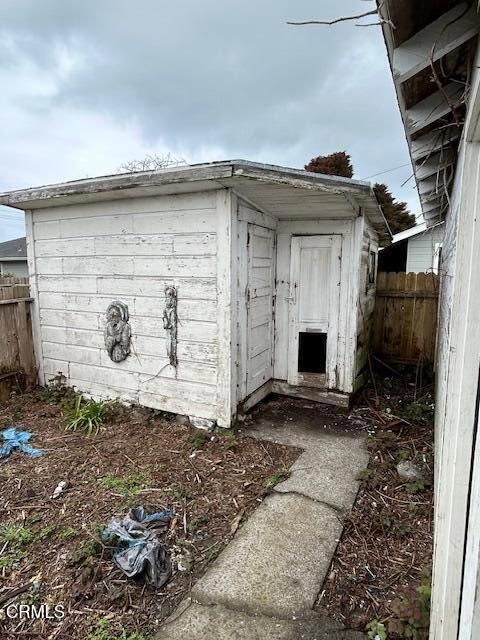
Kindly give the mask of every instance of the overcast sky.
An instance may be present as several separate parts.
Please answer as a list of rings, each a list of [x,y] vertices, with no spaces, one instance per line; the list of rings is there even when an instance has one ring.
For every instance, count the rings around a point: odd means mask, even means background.
[[[355,0],[169,0],[1,0],[0,7],[0,191],[116,172],[122,162],[148,154],[169,152],[190,162],[240,158],[301,168],[311,157],[344,149],[351,153],[356,177],[361,179],[409,163],[409,159],[380,27],[359,28],[348,22],[336,26],[296,27],[286,25],[288,19],[330,18],[372,8],[374,3]],[[413,180],[401,187],[412,171],[408,165],[372,179],[387,182],[398,199],[406,200],[415,214],[419,211]],[[0,241],[23,235],[23,215],[0,206]]]

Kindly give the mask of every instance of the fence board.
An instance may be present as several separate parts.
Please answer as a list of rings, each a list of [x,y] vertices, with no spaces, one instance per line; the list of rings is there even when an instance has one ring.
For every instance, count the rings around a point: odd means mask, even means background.
[[[377,280],[376,305],[373,333],[373,351],[379,358],[408,363],[416,363],[420,361],[434,361],[435,355],[439,279],[435,273],[387,273],[379,272]]]
[[[28,282],[28,278],[0,277],[0,398],[8,395],[12,381],[18,380],[19,375],[23,376],[28,386],[36,382],[36,372],[31,323],[30,305],[31,301]]]

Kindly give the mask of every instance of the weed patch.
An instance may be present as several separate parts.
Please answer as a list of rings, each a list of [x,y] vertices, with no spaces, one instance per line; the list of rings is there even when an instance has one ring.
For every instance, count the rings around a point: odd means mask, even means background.
[[[0,569],[8,568],[9,569],[26,558],[28,554],[24,547],[30,544],[35,538],[35,534],[33,530],[29,528],[12,525],[5,525],[0,528],[0,546],[4,549],[0,558]]]
[[[68,527],[58,535],[58,538],[62,540],[66,539],[80,535],[81,531],[77,529],[70,527]]]
[[[106,417],[109,407],[109,403],[105,402],[96,402],[92,400],[86,400],[81,395],[77,395],[76,399],[73,405],[68,405],[65,407],[66,421],[65,430],[76,431],[83,431],[89,436],[93,434],[97,434]]]
[[[188,439],[194,449],[199,449],[203,447],[210,439],[210,438],[205,431],[197,430],[191,434]]]
[[[389,632],[397,634],[405,638],[409,638],[413,640],[427,640],[428,636],[430,620],[430,608],[431,588],[429,579],[425,577],[420,585],[416,587],[404,588],[400,596],[392,601],[391,608],[395,616],[389,621],[388,628]]]
[[[176,500],[180,501],[188,501],[192,499],[193,495],[191,489],[187,485],[179,484],[173,484],[168,490]]]
[[[142,474],[134,474],[123,477],[118,477],[111,473],[109,473],[99,479],[100,485],[106,488],[112,489],[124,496],[129,497],[133,497],[138,494],[141,490],[145,489],[146,477]]]
[[[289,470],[284,468],[265,479],[264,486],[268,489],[272,489],[278,484],[289,478],[290,474]]]
[[[119,632],[115,632],[112,630],[112,626],[109,620],[104,617],[97,622],[95,630],[87,637],[87,640],[147,640],[149,639],[145,636],[136,632],[129,633],[122,627]]]
[[[101,553],[103,548],[101,542],[91,539],[83,543],[77,551],[75,551],[70,561],[70,565],[79,565],[83,564],[90,559],[96,557]]]

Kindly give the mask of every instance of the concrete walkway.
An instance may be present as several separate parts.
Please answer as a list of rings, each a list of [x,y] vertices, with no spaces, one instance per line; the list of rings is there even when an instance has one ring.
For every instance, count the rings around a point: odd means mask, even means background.
[[[237,533],[234,538],[193,588],[191,595],[160,629],[156,638],[174,640],[238,640],[357,640],[365,638],[364,634],[345,630],[338,624],[321,616],[312,610],[322,586],[342,530],[342,514],[352,506],[358,489],[357,475],[368,463],[364,437],[324,429],[323,419],[315,426],[311,419],[303,420],[301,414],[281,420],[272,419],[260,412],[250,433],[255,437],[301,447],[304,451],[293,465],[290,477],[275,488]]]

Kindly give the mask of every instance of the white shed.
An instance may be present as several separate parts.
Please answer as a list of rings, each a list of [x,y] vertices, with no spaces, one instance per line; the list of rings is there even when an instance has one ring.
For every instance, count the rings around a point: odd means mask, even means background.
[[[366,365],[371,315],[373,310],[378,246],[391,240],[388,229],[369,183],[236,160],[83,180],[2,194],[0,204],[26,210],[28,258],[34,309],[34,335],[40,382],[45,383],[61,371],[71,385],[95,397],[120,399],[229,426],[239,410],[246,410],[272,391],[346,405],[350,395],[361,385]]]

